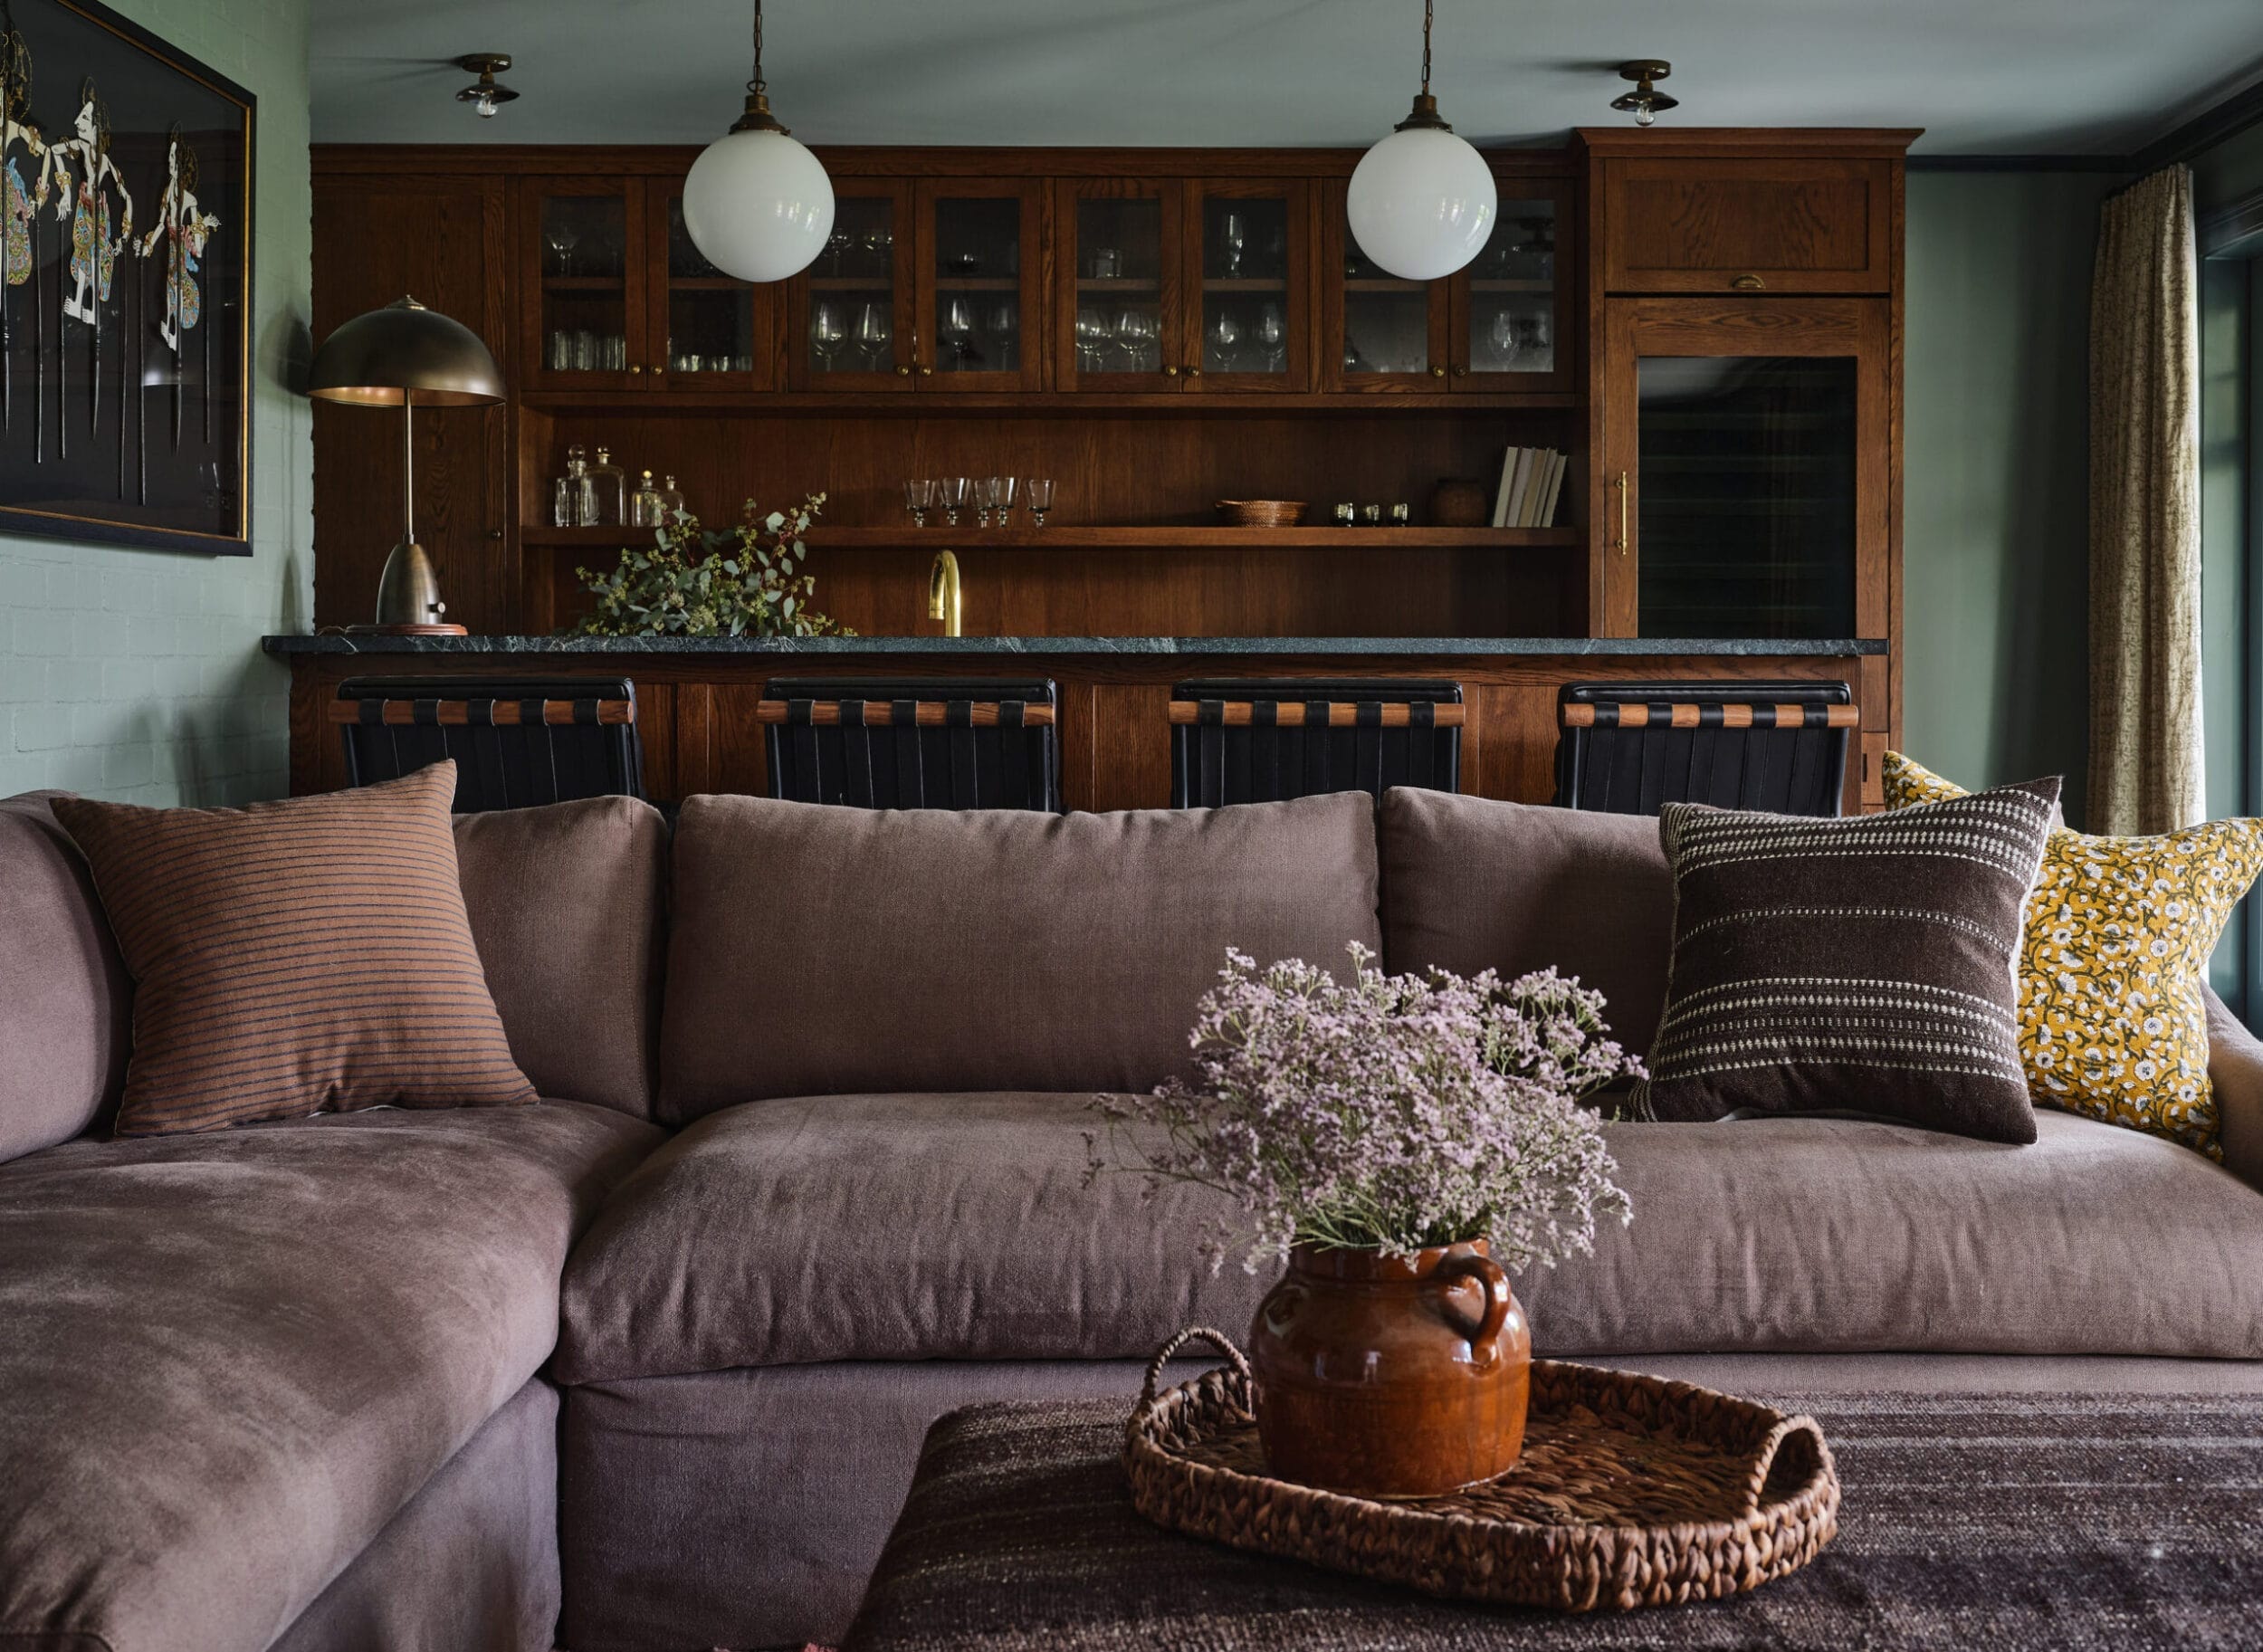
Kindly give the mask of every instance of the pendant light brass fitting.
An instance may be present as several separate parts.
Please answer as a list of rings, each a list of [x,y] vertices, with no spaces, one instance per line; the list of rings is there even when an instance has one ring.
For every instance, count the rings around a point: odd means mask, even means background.
[[[511,68],[513,59],[507,53],[484,53],[463,55],[456,60],[459,67],[480,77],[475,84],[462,90],[456,94],[457,100],[473,104],[481,118],[492,118],[501,104],[519,99],[520,93],[497,82],[494,76]]]
[[[1636,89],[1612,100],[1610,107],[1618,110],[1635,114],[1638,124],[1647,127],[1652,123],[1657,113],[1678,107],[1679,100],[1655,90],[1654,82],[1668,77],[1671,72],[1671,64],[1662,60],[1635,60],[1620,65],[1618,72],[1620,78],[1636,82]]]
[[[752,30],[753,66],[752,77],[746,86],[747,95],[743,116],[729,129],[733,133],[748,131],[769,131],[787,136],[791,131],[776,119],[768,103],[766,84],[762,73],[763,19],[762,0],[756,0]]]
[[[1415,96],[1409,116],[1393,128],[1394,131],[1415,129],[1431,129],[1451,132],[1454,129],[1439,116],[1436,97],[1430,91],[1432,63],[1432,35],[1435,0],[1425,0],[1420,91]]]

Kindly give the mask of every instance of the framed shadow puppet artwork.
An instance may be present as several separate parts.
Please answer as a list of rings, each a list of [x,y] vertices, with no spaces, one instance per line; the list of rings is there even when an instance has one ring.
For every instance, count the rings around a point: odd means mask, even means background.
[[[223,554],[249,554],[249,299],[254,99],[244,90],[91,0],[0,0],[0,530]]]

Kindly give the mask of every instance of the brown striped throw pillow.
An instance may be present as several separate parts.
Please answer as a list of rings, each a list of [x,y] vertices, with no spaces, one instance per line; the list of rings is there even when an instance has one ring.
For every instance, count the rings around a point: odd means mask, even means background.
[[[530,1103],[534,1092],[513,1061],[469,929],[450,820],[455,766],[444,760],[392,783],[236,809],[154,808],[59,797],[53,811],[84,851],[135,986],[132,1050],[116,1131],[122,1136],[158,1134],[382,1105],[443,1107]]]
[[[1676,912],[1666,1000],[1649,1064],[1651,1077],[1632,1097],[1637,1116],[1685,1122],[1752,1113],[1856,1112],[1993,1141],[2031,1142],[2037,1134],[2018,1044],[2016,977],[2024,904],[2036,878],[2059,787],[2055,777],[1883,815],[1817,820],[1668,804],[1658,828],[1676,888]]]

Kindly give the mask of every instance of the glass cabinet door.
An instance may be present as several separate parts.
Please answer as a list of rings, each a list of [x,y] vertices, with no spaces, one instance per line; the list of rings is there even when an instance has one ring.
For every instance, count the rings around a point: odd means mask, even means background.
[[[1330,391],[1415,392],[1445,389],[1448,312],[1447,281],[1416,282],[1389,275],[1366,257],[1351,232],[1340,187],[1330,203],[1329,230],[1322,253],[1323,322],[1322,382]]]
[[[665,272],[659,290],[662,305],[652,322],[662,347],[654,352],[654,387],[680,391],[765,387],[769,369],[769,293],[724,274],[700,253],[684,224],[680,189],[659,186],[660,208],[646,213],[665,237],[654,260],[654,268]]]
[[[835,182],[835,223],[827,244],[807,273],[793,281],[786,352],[790,383],[796,390],[907,391],[912,387],[914,361],[929,359],[914,351],[912,266],[914,228],[908,185],[845,179]]]
[[[1036,390],[1045,387],[1038,185],[1023,181],[954,181],[921,183],[916,196],[919,224],[917,387],[923,392]]]
[[[606,186],[580,180],[530,179],[526,186],[527,259],[538,274],[539,302],[530,309],[534,323],[527,351],[532,378],[544,386],[625,388],[644,384],[646,367],[643,297],[644,268],[632,183]]]
[[[1179,297],[1182,260],[1179,186],[1175,183],[1108,182],[1062,184],[1055,208],[1059,293],[1055,308],[1055,383],[1062,390],[1124,393],[1181,389],[1188,357]]]
[[[1454,294],[1451,377],[1455,387],[1487,392],[1570,388],[1571,351],[1561,348],[1566,282],[1559,279],[1558,237],[1568,224],[1563,194],[1556,186],[1528,179],[1503,179],[1494,231],[1477,258],[1452,279]]]
[[[1604,530],[1607,634],[1676,638],[1862,638],[1886,635],[1886,301],[1783,298],[1724,310],[1720,301],[1614,299],[1606,315],[1608,425],[1599,526]]]
[[[1310,390],[1313,383],[1305,301],[1308,274],[1304,186],[1299,183],[1227,183],[1203,180],[1189,184],[1188,263],[1189,293],[1189,388],[1214,391]]]

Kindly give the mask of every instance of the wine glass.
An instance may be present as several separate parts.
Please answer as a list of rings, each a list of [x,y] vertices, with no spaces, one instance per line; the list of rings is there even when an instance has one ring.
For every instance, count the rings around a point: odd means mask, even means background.
[[[975,321],[970,308],[963,298],[953,298],[947,307],[938,327],[939,337],[952,351],[955,366],[962,369],[976,354],[971,345]]]
[[[931,479],[904,481],[903,489],[906,504],[916,526],[924,527],[926,511],[936,504],[938,483]]]
[[[1553,367],[1552,330],[1549,318],[1544,314],[1529,317],[1520,327],[1520,343],[1532,356],[1533,371],[1545,371]]]
[[[847,330],[837,308],[829,301],[820,301],[813,307],[810,324],[810,340],[813,350],[820,359],[821,370],[828,372],[834,370],[835,358],[847,338]]]
[[[1036,527],[1042,529],[1045,525],[1045,517],[1053,505],[1055,484],[1051,479],[1030,478],[1025,480],[1024,490],[1026,507]]]
[[[571,254],[579,239],[570,224],[561,221],[553,221],[545,227],[545,241],[555,256],[555,272],[561,275],[572,274]]]
[[[1513,369],[1516,356],[1516,319],[1511,311],[1504,309],[1494,314],[1489,329],[1488,339],[1494,357],[1497,371]]]
[[[939,501],[945,511],[948,525],[957,527],[960,511],[968,506],[972,490],[972,480],[964,476],[943,478],[940,482]]]
[[[893,233],[887,229],[877,227],[865,233],[860,243],[861,249],[871,268],[871,273],[884,275],[891,273],[893,265]]]
[[[1242,335],[1240,326],[1230,312],[1220,311],[1209,331],[1212,371],[1230,371]]]
[[[1267,372],[1283,371],[1285,359],[1285,324],[1280,309],[1275,303],[1266,302],[1261,309],[1256,332],[1256,340],[1264,351]]]
[[[998,478],[989,477],[974,482],[974,490],[978,513],[978,526],[983,528],[990,527],[991,516],[997,505]]]
[[[845,229],[835,229],[829,237],[823,254],[826,262],[828,273],[838,276],[842,272],[844,261],[853,244],[852,237]]]
[[[893,340],[892,320],[886,309],[880,304],[867,302],[861,310],[855,334],[856,347],[866,360],[869,370],[877,372],[890,351]]]
[[[1110,339],[1109,325],[1103,313],[1096,308],[1087,306],[1079,308],[1075,320],[1075,337],[1080,368],[1084,371],[1106,371],[1103,358]]]
[[[1009,369],[1013,365],[1014,351],[1017,332],[1017,311],[1016,304],[1011,300],[997,302],[988,311],[985,329],[996,347],[998,367]]]
[[[1242,214],[1229,211],[1223,215],[1219,243],[1225,255],[1226,273],[1228,279],[1239,278],[1246,238],[1246,224]]]
[[[1159,351],[1160,328],[1157,319],[1144,310],[1127,309],[1121,313],[1115,327],[1115,341],[1126,358],[1128,371],[1149,370],[1148,360],[1151,346]]]
[[[996,525],[1001,529],[1008,527],[1010,516],[1019,499],[1019,479],[1010,476],[989,477],[985,483],[986,499],[995,514]]]

